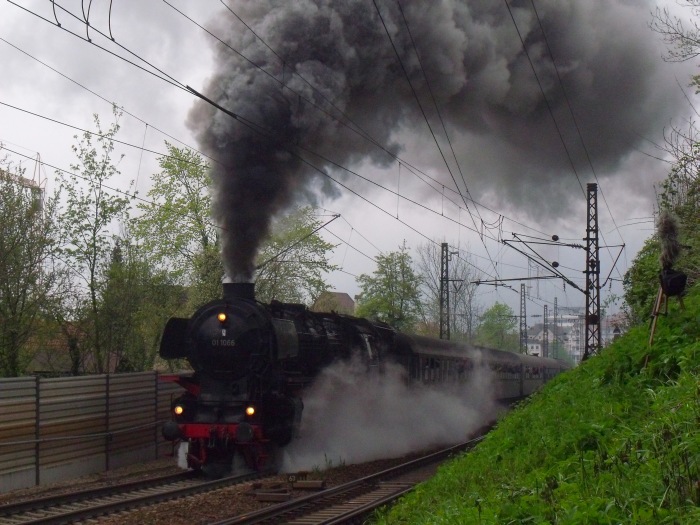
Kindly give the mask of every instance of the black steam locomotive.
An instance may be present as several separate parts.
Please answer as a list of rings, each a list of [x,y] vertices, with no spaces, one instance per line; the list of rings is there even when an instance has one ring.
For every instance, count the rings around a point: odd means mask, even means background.
[[[391,360],[403,366],[411,380],[427,383],[465,383],[476,374],[490,373],[498,399],[514,399],[528,395],[567,366],[553,359],[545,359],[400,333],[386,324],[334,313],[314,313],[302,305],[276,302],[265,304],[256,302],[252,283],[226,283],[223,298],[202,306],[190,319],[172,318],[167,324],[161,341],[160,356],[166,359],[186,358],[194,370],[192,374],[163,376],[164,380],[178,382],[186,391],[172,404],[174,419],[164,425],[163,436],[186,447],[187,466],[214,475],[224,473],[240,463],[248,468],[260,469],[272,464],[275,449],[289,443],[297,432],[301,420],[303,392],[323,368],[335,361],[359,357],[370,368],[381,368],[382,363]]]

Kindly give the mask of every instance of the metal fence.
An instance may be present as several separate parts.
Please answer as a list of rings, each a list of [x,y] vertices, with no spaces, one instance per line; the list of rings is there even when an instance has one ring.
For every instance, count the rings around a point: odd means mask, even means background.
[[[172,444],[164,440],[160,433],[160,424],[170,418],[170,400],[181,392],[181,388],[172,383],[160,383],[156,372],[55,378],[41,378],[29,377],[0,379],[0,493],[124,466],[165,456],[172,452]]]

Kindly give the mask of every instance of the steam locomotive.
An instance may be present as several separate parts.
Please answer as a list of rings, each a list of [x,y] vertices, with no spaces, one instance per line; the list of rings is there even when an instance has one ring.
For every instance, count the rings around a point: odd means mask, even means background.
[[[517,354],[397,332],[387,324],[335,313],[315,313],[302,305],[277,302],[263,304],[255,301],[253,283],[225,283],[222,299],[212,301],[198,309],[191,318],[171,318],[165,327],[159,353],[165,359],[187,359],[194,373],[162,376],[162,380],[177,382],[186,391],[172,403],[173,420],[164,425],[163,434],[166,439],[179,442],[186,450],[187,466],[216,477],[239,467],[257,470],[273,465],[275,451],[289,443],[298,432],[303,408],[303,392],[323,368],[338,360],[361,359],[368,368],[379,370],[387,360],[401,364],[411,381],[457,385],[468,382],[477,374],[489,374],[498,399],[515,399],[526,396],[568,366],[556,360]]]

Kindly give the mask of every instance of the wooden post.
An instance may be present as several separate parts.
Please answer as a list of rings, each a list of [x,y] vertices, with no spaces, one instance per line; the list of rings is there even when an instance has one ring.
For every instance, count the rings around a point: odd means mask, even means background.
[[[651,330],[649,341],[649,347],[653,344],[654,335],[658,319],[661,309],[663,303],[666,302],[666,308],[668,308],[668,303],[662,287],[660,285],[657,295],[656,299],[652,313],[652,317]]]

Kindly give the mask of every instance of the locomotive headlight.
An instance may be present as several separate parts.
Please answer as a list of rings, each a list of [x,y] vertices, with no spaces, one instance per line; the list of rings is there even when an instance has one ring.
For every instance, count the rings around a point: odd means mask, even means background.
[[[245,410],[246,415],[249,416],[249,417],[254,415],[255,413],[255,407],[253,406],[248,406]]]
[[[183,414],[184,412],[184,407],[181,405],[177,405],[173,407],[173,411],[175,415],[179,416]]]
[[[226,321],[227,317],[226,313],[222,312],[220,312],[217,316],[217,318],[220,323],[224,323]]]

